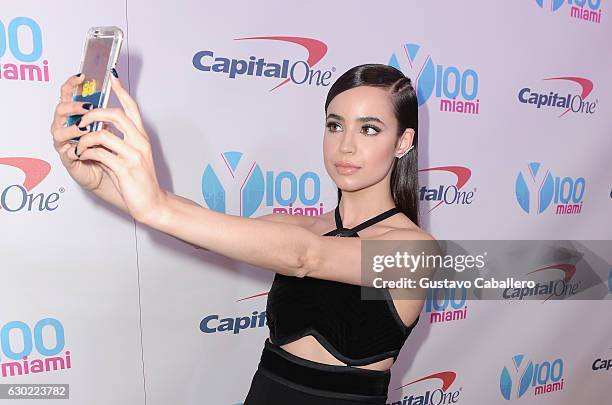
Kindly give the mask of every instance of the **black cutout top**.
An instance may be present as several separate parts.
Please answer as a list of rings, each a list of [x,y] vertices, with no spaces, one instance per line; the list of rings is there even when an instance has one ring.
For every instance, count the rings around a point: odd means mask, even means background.
[[[404,343],[419,320],[420,316],[408,327],[401,320],[388,290],[308,277],[294,277],[276,273],[268,297],[266,308],[267,322],[270,332],[270,342],[276,345],[283,345],[310,334],[336,358],[350,366],[370,364],[392,356],[395,361]],[[400,212],[396,206],[373,217],[350,229],[343,227],[338,205],[335,210],[336,229],[328,232],[322,236],[359,237],[357,232]],[[371,289],[377,300],[361,300],[361,288]]]

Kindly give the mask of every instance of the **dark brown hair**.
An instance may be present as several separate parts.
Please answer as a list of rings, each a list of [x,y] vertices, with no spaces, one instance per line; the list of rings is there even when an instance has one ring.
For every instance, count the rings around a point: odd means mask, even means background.
[[[333,98],[344,91],[360,86],[371,86],[389,89],[392,104],[394,108],[394,114],[398,122],[398,138],[402,135],[406,128],[412,128],[415,132],[413,139],[413,147],[403,158],[395,158],[390,180],[392,195],[397,208],[407,216],[418,226],[419,222],[418,175],[418,108],[416,92],[410,78],[406,77],[402,72],[395,68],[384,64],[363,64],[352,68],[340,76],[333,84],[329,90],[325,104],[325,113],[327,117],[327,108]],[[341,191],[338,187],[338,202],[341,197]]]

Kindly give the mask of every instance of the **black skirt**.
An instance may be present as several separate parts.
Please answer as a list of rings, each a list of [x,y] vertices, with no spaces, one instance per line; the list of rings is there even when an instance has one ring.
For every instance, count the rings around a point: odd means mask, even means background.
[[[271,343],[266,339],[262,355],[245,401],[244,405],[386,405],[388,387],[390,380],[390,370],[380,371],[347,366],[331,365],[316,362],[296,356]]]

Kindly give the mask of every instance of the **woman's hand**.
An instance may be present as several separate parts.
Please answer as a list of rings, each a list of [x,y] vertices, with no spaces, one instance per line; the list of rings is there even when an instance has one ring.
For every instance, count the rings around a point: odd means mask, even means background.
[[[79,125],[85,126],[95,121],[104,121],[106,129],[107,123],[112,123],[115,128],[123,134],[123,140],[107,129],[91,132],[81,136],[77,148],[78,159],[82,162],[98,162],[109,169],[109,175],[114,185],[121,195],[129,212],[137,221],[147,224],[154,220],[163,210],[166,200],[166,194],[160,187],[157,180],[149,137],[145,131],[137,104],[122,86],[118,78],[111,76],[111,89],[115,93],[123,108],[103,108],[95,109],[84,114]]]
[[[79,185],[87,190],[92,191],[96,190],[100,185],[107,174],[103,165],[95,161],[83,161],[77,160],[76,151],[76,145],[69,142],[69,140],[87,133],[87,128],[83,131],[79,130],[79,127],[85,127],[81,124],[65,127],[69,115],[80,115],[89,111],[82,106],[89,103],[72,101],[73,92],[75,87],[83,81],[84,75],[80,76],[72,76],[64,82],[61,88],[61,94],[60,101],[56,107],[53,120],[51,127],[51,132],[53,135],[53,145],[59,156],[62,163],[67,170],[69,174]]]

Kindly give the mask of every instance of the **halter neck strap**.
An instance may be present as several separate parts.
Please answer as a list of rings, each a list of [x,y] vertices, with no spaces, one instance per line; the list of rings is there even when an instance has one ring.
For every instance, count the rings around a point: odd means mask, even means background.
[[[339,209],[339,205],[341,197],[341,193],[338,200],[338,204],[335,209],[335,215],[336,229],[329,232],[324,235],[345,236],[351,236],[356,237],[358,236],[357,232],[361,230],[385,219],[397,213],[401,212],[396,206],[371,218],[366,220],[359,224],[349,229],[343,226],[342,220]]]
[[[400,210],[396,207],[394,207],[366,220],[359,224],[351,228],[344,228],[340,214],[339,209],[339,203],[335,210],[335,217],[336,225],[337,229],[342,230],[351,231],[351,233],[355,233],[361,230],[385,219],[400,212]]]

